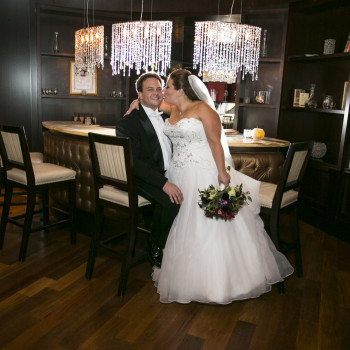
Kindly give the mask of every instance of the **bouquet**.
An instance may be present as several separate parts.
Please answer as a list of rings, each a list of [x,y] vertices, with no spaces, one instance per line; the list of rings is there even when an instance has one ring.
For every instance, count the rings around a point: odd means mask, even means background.
[[[202,191],[198,189],[200,196],[200,200],[198,203],[199,207],[203,209],[206,217],[219,219],[219,218],[230,221],[234,219],[238,212],[241,207],[248,204],[248,200],[253,201],[249,195],[249,191],[243,193],[242,184],[241,185],[231,186],[225,187],[224,185],[215,188],[212,184],[206,189]]]

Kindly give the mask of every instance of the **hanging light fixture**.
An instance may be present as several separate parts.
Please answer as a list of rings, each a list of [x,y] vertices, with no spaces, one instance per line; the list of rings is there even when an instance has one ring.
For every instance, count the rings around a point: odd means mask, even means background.
[[[252,74],[252,80],[258,79],[258,70],[261,30],[261,28],[249,25],[228,22],[212,21],[195,22],[194,52],[193,63],[193,68],[199,70],[198,75],[203,77],[204,82],[215,81],[231,83],[235,83],[239,70],[242,74],[242,80],[247,73]],[[231,7],[230,19],[231,19],[234,0]]]
[[[86,7],[85,4],[85,0],[84,1],[84,28],[79,30],[75,32],[75,70],[76,74],[83,72],[94,74],[96,65],[99,68],[104,68],[104,26],[94,26],[94,0],[93,3],[93,25],[91,28],[89,25],[88,15],[89,7],[89,0],[86,0]],[[86,18],[87,27],[85,27],[85,16]]]
[[[138,75],[142,70],[146,71],[151,70],[165,77],[168,68],[170,67],[172,28],[172,21],[151,21],[142,21],[143,7],[143,0],[140,21],[117,23],[112,25],[111,63],[113,75],[120,74],[122,70],[124,77],[127,69],[130,76],[130,69],[135,68]]]

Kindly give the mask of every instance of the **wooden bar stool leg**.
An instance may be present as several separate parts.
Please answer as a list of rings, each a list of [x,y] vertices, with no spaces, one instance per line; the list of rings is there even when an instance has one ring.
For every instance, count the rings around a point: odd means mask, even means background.
[[[283,280],[282,282],[278,282],[278,288],[279,294],[284,294],[285,292],[285,285]]]
[[[3,171],[0,171],[0,196],[2,196],[2,190],[5,179],[5,176]],[[2,204],[1,202],[0,205]]]
[[[296,208],[295,211],[295,234],[293,238],[294,240],[294,248],[295,258],[297,273],[298,277],[302,277],[303,275],[302,257],[301,253],[300,238],[299,225],[299,221],[298,208]]]
[[[43,222],[46,227],[47,224],[48,226],[50,222],[49,211],[49,207],[48,190],[44,190],[39,192],[39,207],[40,205],[42,206],[43,214]],[[44,233],[48,233],[50,229],[46,228]]]
[[[13,189],[12,185],[6,182],[5,185],[5,193],[1,220],[0,231],[0,249],[2,249],[6,230],[11,203],[13,191]]]
[[[279,215],[277,215],[277,218],[275,215],[271,215],[270,220],[270,232],[271,238],[277,250],[279,250]],[[284,281],[277,283],[279,294],[284,294],[285,292],[285,288]]]
[[[71,244],[76,244],[76,181],[71,181],[69,187],[69,201],[70,205],[71,223],[71,233],[70,231],[71,237]]]
[[[32,222],[33,218],[35,205],[36,201],[36,193],[31,191],[30,190],[27,194],[27,205],[24,223],[21,246],[20,248],[19,259],[21,262],[25,261],[27,249],[29,238],[31,231]]]
[[[118,288],[118,296],[124,296],[126,288],[127,282],[128,277],[131,266],[132,257],[133,257],[135,250],[136,239],[137,229],[137,217],[133,215],[129,220],[129,224],[130,230],[129,230],[127,246],[127,250],[124,257],[121,270],[119,283]]]
[[[270,231],[271,239],[273,242],[277,250],[279,250],[279,216],[275,217],[275,215],[271,215],[270,218]]]
[[[102,234],[103,230],[103,219],[104,211],[103,207],[96,204],[95,225],[91,238],[89,253],[88,257],[85,277],[89,280],[92,278],[97,250],[97,243],[99,240]]]

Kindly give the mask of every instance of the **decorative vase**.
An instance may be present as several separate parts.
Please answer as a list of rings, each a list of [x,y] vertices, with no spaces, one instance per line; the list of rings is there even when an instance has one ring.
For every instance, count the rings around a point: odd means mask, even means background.
[[[334,103],[333,96],[331,95],[324,95],[323,105],[323,109],[330,109],[334,108],[335,104]]]
[[[54,35],[53,47],[53,51],[54,53],[58,53],[60,50],[58,35],[59,34],[58,32],[54,32],[55,37]]]
[[[317,108],[317,102],[315,96],[315,92],[316,84],[311,84],[310,93],[308,100],[305,102],[305,106],[309,108]]]

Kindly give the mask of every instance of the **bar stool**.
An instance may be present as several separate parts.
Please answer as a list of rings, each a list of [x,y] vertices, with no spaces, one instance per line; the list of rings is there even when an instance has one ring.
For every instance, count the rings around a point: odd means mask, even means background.
[[[6,175],[5,168],[4,170],[2,159],[0,154],[0,195],[1,197],[5,196],[2,194],[2,187],[3,187]],[[39,152],[30,152],[30,157],[33,165],[34,164],[38,164],[43,163],[43,154]],[[26,193],[22,192],[14,192],[13,195],[23,195]],[[21,202],[19,203],[15,202],[17,203],[13,203],[13,205],[23,205],[25,204]],[[2,204],[4,203],[0,202],[0,206],[4,205]]]
[[[282,173],[279,182],[276,184],[262,182],[260,188],[259,196],[261,207],[261,215],[268,217],[267,231],[270,233],[271,238],[277,249],[283,253],[294,250],[296,267],[298,277],[302,277],[303,272],[302,265],[302,259],[299,233],[298,198],[308,161],[310,157],[312,146],[312,142],[299,142],[297,143],[291,143],[288,150],[282,170]],[[295,229],[293,233],[292,241],[282,240],[280,236],[279,224],[281,214],[286,211],[293,213],[295,218]],[[280,282],[279,287],[280,294],[284,292],[284,282]]]
[[[24,128],[5,125],[0,125],[0,153],[2,158],[5,175],[5,196],[0,227],[0,249],[2,249],[7,223],[10,222],[23,228],[22,239],[19,257],[19,261],[25,261],[26,254],[30,233],[42,230],[47,232],[50,227],[67,223],[71,223],[71,244],[76,242],[75,222],[76,210],[75,192],[76,186],[76,171],[50,163],[40,162],[40,155],[33,155],[34,161],[31,160]],[[55,186],[63,186],[68,187],[69,193],[69,212],[58,208],[52,208],[60,211],[65,217],[50,224],[49,217],[49,210],[48,191]],[[23,189],[27,195],[26,210],[25,214],[9,218],[9,214],[14,186]],[[33,215],[43,211],[43,224],[36,227],[32,227]],[[42,207],[35,211],[36,198],[37,193],[42,200]]]
[[[116,254],[122,258],[122,266],[120,274],[118,290],[118,295],[122,297],[125,293],[129,271],[131,267],[139,262],[147,259],[147,254],[146,249],[138,254],[135,253],[137,234],[140,231],[148,234],[151,232],[145,228],[138,225],[139,214],[151,208],[151,203],[147,200],[137,194],[132,156],[130,142],[129,138],[123,138],[89,133],[89,142],[92,164],[94,180],[96,209],[95,212],[95,229],[92,235],[86,271],[86,278],[91,280],[98,248],[104,248]],[[104,211],[105,208],[113,208],[127,215],[128,228],[126,233],[120,233],[106,239],[102,238],[103,231]],[[113,247],[109,244],[123,240],[124,244],[121,248]]]

